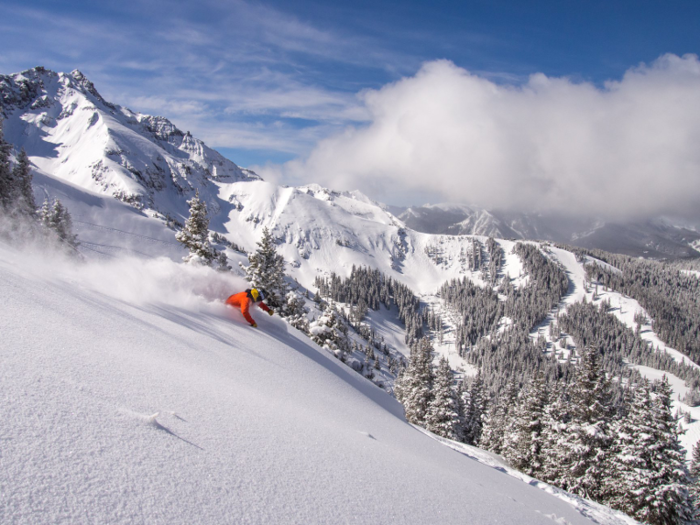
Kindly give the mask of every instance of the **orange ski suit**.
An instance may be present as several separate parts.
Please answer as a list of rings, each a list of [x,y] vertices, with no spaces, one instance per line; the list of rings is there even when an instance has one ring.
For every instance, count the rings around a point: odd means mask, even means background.
[[[226,304],[236,307],[239,307],[246,320],[253,326],[257,326],[254,320],[249,313],[251,304],[256,304],[266,312],[270,312],[269,307],[262,302],[255,303],[248,295],[247,292],[245,291],[232,295],[226,300]]]

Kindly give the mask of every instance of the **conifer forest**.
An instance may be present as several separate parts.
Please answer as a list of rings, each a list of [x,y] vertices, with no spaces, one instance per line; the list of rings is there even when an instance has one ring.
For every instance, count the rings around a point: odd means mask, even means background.
[[[489,238],[483,244],[473,239],[468,262],[471,270],[479,273],[481,284],[465,276],[445,282],[437,292],[444,305],[442,317],[449,317],[454,328],[455,344],[461,356],[477,370],[477,375],[459,377],[443,358],[437,358],[431,343],[440,340],[446,323],[405,286],[373,269],[355,267],[345,280],[335,274],[315,281],[320,295],[334,302],[349,305],[359,321],[370,310],[395,308],[406,327],[406,341],[411,347],[410,357],[400,363],[392,392],[404,406],[408,421],[441,436],[498,453],[512,466],[533,477],[620,510],[647,524],[687,523],[697,519],[699,450],[688,465],[679,442],[681,414],[672,411],[669,381],[648,381],[634,365],[651,367],[683,379],[691,390],[684,401],[694,407],[700,402],[700,371],[695,365],[679,361],[642,338],[640,327],[649,323],[662,339],[696,363],[698,357],[699,281],[678,265],[568,247],[586,267],[588,288],[596,299],[598,291],[611,290],[637,300],[653,320],[638,312],[634,330],[611,314],[615,307],[606,299],[596,304],[585,300],[560,308],[571,284],[563,268],[547,255],[547,244],[516,243],[514,250],[527,274],[526,284],[518,286],[502,272],[504,252],[496,241]]]

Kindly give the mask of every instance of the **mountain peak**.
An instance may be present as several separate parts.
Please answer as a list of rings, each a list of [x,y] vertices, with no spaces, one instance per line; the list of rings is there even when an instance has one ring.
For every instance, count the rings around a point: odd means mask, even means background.
[[[69,73],[56,73],[40,66],[16,74],[0,76],[0,113],[4,118],[6,135],[17,148],[24,148],[35,166],[46,173],[58,176],[89,191],[110,195],[139,209],[148,209],[162,216],[181,217],[187,213],[181,199],[172,197],[193,195],[197,190],[213,209],[218,209],[216,195],[218,190],[212,183],[218,181],[260,180],[253,171],[243,170],[188,132],[183,132],[165,117],[142,114],[106,101],[87,77],[78,68]]]
[[[75,68],[69,75],[72,79],[75,85],[85,93],[91,95],[111,109],[116,109],[115,105],[108,102],[99,94],[94,85],[82,72]]]

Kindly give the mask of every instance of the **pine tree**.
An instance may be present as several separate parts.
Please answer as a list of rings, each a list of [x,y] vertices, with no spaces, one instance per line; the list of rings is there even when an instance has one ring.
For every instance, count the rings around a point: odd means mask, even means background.
[[[571,419],[566,426],[560,447],[561,461],[561,475],[554,483],[572,493],[600,501],[606,501],[605,480],[610,460],[608,453],[610,438],[609,426],[612,413],[612,401],[610,385],[600,364],[598,350],[590,349],[584,352],[576,372],[574,383],[571,388]]]
[[[570,419],[570,404],[566,384],[557,384],[550,396],[550,401],[544,410],[544,425],[542,433],[542,454],[543,460],[542,469],[538,478],[552,484],[557,484],[564,476],[563,448],[561,445],[564,440]]]
[[[468,400],[464,408],[464,417],[462,429],[462,434],[464,442],[468,444],[475,445],[480,442],[484,424],[484,419],[486,412],[486,404],[483,377],[480,370],[479,370],[470,387],[468,396]]]
[[[295,328],[309,335],[310,326],[306,314],[309,312],[305,305],[305,299],[293,291],[287,292],[285,311],[287,321]]]
[[[248,280],[252,286],[266,291],[269,304],[282,309],[280,313],[284,314],[284,303],[282,299],[286,297],[287,291],[287,285],[285,281],[285,262],[283,257],[277,253],[272,234],[266,226],[261,239],[258,243],[258,249],[248,256],[250,265],[244,268]]]
[[[412,346],[408,366],[400,373],[395,382],[394,392],[396,399],[404,406],[406,421],[424,427],[429,404],[431,400],[433,376],[431,367],[432,357],[432,347],[428,338],[423,338]]]
[[[694,446],[692,452],[692,457],[690,467],[690,481],[689,494],[693,511],[692,519],[696,521],[700,521],[700,442],[697,442]]]
[[[440,436],[453,440],[457,440],[459,436],[459,425],[460,421],[457,398],[452,386],[453,380],[453,376],[449,364],[446,359],[441,359],[435,373],[431,399],[428,405],[425,424],[426,429]]]
[[[209,220],[207,214],[207,210],[206,203],[200,199],[198,190],[195,195],[191,200],[187,201],[189,205],[189,216],[185,223],[184,228],[176,234],[176,239],[189,249],[189,254],[182,259],[187,263],[203,264],[210,267],[214,261],[219,259],[216,251],[209,241]]]
[[[606,480],[608,497],[607,503],[612,507],[622,511],[631,516],[636,516],[644,504],[641,500],[639,492],[646,482],[650,474],[648,465],[645,459],[646,452],[649,448],[654,446],[654,433],[650,420],[652,409],[651,388],[648,380],[644,379],[632,389],[632,397],[627,410],[627,415],[616,421],[612,428],[612,433],[614,437],[611,447],[611,454],[614,459],[612,463],[608,479]]]
[[[347,328],[343,325],[339,315],[333,304],[329,302],[326,305],[323,314],[310,325],[309,330],[312,339],[316,344],[332,352],[339,357],[349,350],[350,346],[347,337]]]
[[[46,198],[38,214],[38,219],[40,224],[55,235],[58,240],[73,249],[77,249],[78,245],[77,236],[73,232],[72,219],[68,210],[58,199],[54,199],[51,204]]]
[[[673,392],[665,375],[662,381],[656,383],[656,395],[651,404],[651,411],[649,418],[651,429],[651,445],[644,452],[643,458],[648,468],[648,474],[642,481],[642,486],[636,490],[640,498],[640,509],[633,515],[637,518],[653,525],[673,525],[683,523],[692,518],[692,510],[688,492],[688,474],[684,459],[684,452],[678,439],[679,433],[678,424],[672,413],[671,398]]]
[[[32,176],[30,163],[27,154],[23,148],[17,158],[17,163],[12,171],[12,178],[15,184],[14,195],[15,202],[14,208],[18,214],[32,217],[36,215],[36,206],[32,186]]]
[[[484,422],[482,433],[479,443],[479,447],[502,455],[506,443],[504,439],[508,429],[510,415],[516,403],[518,390],[519,387],[515,379],[511,379],[506,388],[505,392],[499,397],[495,403],[492,403]]]
[[[2,117],[0,117],[0,209],[7,211],[10,209],[15,191],[15,187],[10,161],[11,145],[4,140]]]
[[[692,452],[692,456],[689,473],[692,478],[700,478],[700,441],[694,445]]]
[[[542,373],[538,373],[533,378],[520,398],[519,403],[514,412],[511,434],[510,445],[503,453],[504,457],[508,460],[513,467],[529,475],[537,477],[542,473],[544,461],[543,454],[543,437],[545,410],[548,403],[548,394]]]

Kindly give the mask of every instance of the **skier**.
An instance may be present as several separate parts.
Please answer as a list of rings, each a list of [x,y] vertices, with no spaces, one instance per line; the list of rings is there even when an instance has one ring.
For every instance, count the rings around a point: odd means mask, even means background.
[[[253,328],[258,326],[249,313],[251,302],[254,306],[256,304],[271,316],[275,312],[262,302],[265,298],[265,294],[263,290],[252,288],[236,294],[231,295],[226,301],[226,304],[232,306],[240,308],[243,315]]]

